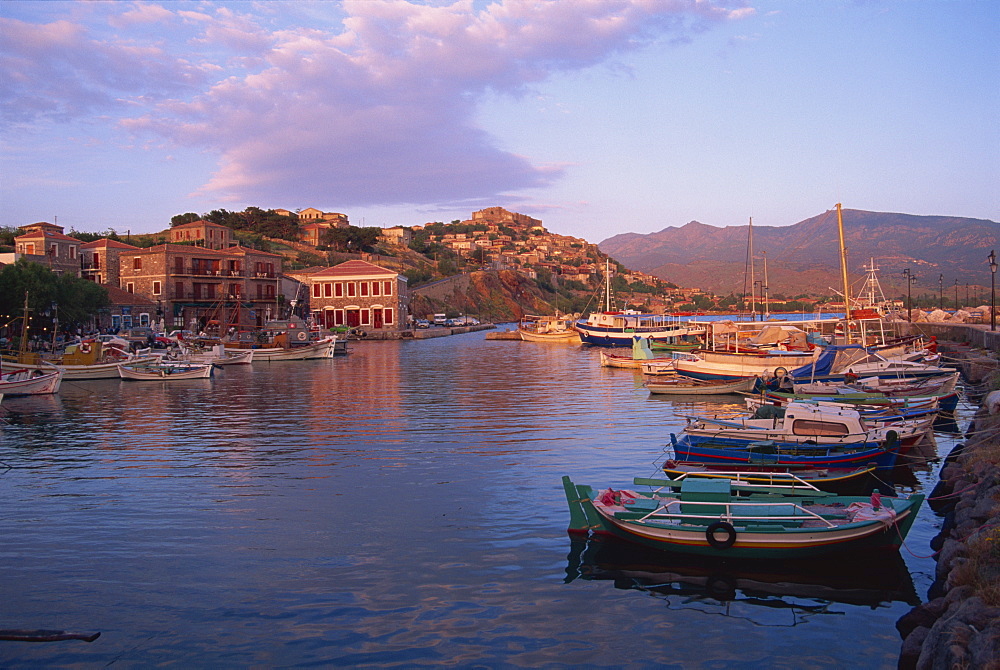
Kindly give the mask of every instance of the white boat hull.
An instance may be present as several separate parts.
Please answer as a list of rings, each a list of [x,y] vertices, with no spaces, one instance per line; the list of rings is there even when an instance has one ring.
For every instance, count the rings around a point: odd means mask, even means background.
[[[327,338],[318,342],[300,347],[286,348],[265,348],[253,349],[254,354],[253,361],[284,361],[313,359],[332,358],[336,349],[336,338]],[[225,352],[234,354],[242,352],[247,350],[227,347]]]
[[[69,365],[53,364],[38,366],[4,361],[3,368],[11,370],[37,370],[42,371],[51,370],[53,366],[63,372],[63,379],[69,381],[82,381],[104,379],[119,379],[118,367],[119,363],[102,363],[87,365]],[[157,356],[145,356],[125,361],[130,364],[140,364],[152,362],[157,360]]]
[[[128,364],[119,364],[118,368],[120,376],[123,380],[142,381],[180,381],[194,379],[205,379],[211,377],[214,367],[210,364],[163,364],[139,366]]]
[[[20,396],[54,394],[59,390],[63,376],[63,371],[56,369],[45,372],[38,370],[22,370],[3,375],[0,379],[0,393],[9,397]]]

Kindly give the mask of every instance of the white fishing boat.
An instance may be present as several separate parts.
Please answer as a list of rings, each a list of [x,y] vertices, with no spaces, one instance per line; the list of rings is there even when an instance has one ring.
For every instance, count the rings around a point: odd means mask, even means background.
[[[30,370],[50,371],[53,366],[63,371],[63,379],[70,381],[82,381],[119,378],[117,366],[121,363],[134,363],[138,364],[157,360],[155,355],[132,354],[115,347],[107,346],[98,341],[84,341],[84,342],[68,345],[62,355],[34,363],[4,360],[3,365],[7,371]]]
[[[756,378],[739,379],[734,381],[722,380],[699,380],[679,375],[672,377],[646,381],[644,385],[651,394],[682,395],[716,395],[733,394],[752,391],[756,383]]]
[[[676,370],[683,375],[704,380],[734,380],[762,376],[780,376],[789,370],[809,364],[814,360],[814,354],[810,352],[776,350],[765,352],[714,351],[701,349],[691,353],[677,356]]]
[[[29,370],[19,370],[0,375],[0,394],[12,397],[19,396],[53,394],[58,392],[63,376],[63,371],[51,366],[47,371],[35,369]]]
[[[254,348],[253,360],[270,362],[315,359],[332,358],[337,352],[338,337],[331,336],[321,340],[299,346],[281,347],[268,347]],[[226,353],[238,353],[247,349],[225,346]]]
[[[770,418],[689,416],[684,431],[687,435],[716,439],[736,439],[749,442],[779,441],[789,443],[824,445],[847,445],[865,443],[885,443],[897,438],[903,446],[911,446],[925,436],[930,424],[923,418],[904,418],[897,421],[872,421],[855,409],[804,402],[792,402],[785,407],[784,416],[774,415]]]
[[[178,381],[196,379],[205,379],[211,377],[213,372],[213,364],[160,361],[142,364],[119,364],[118,368],[120,376],[123,380],[142,381]]]
[[[227,350],[224,345],[218,344],[208,349],[187,346],[181,343],[181,353],[177,360],[194,363],[202,363],[220,366],[247,364],[251,364],[257,351],[253,349],[237,350]]]
[[[568,315],[557,316],[525,316],[518,325],[518,333],[523,341],[536,342],[553,342],[575,344],[581,341],[579,333],[575,329],[572,316]]]

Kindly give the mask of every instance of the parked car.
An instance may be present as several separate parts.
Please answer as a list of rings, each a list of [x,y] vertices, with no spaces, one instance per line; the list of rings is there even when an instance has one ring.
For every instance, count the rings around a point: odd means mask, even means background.
[[[86,338],[84,341],[96,341],[101,342],[104,347],[114,347],[123,350],[127,350],[129,347],[129,342],[123,338],[116,335],[106,334],[102,334]]]
[[[416,319],[414,323],[415,328],[421,329],[430,328],[430,322],[425,319]]]
[[[154,336],[153,330],[149,327],[144,327],[140,326],[131,328],[121,333],[121,336],[130,343],[138,347],[148,346],[152,344]]]

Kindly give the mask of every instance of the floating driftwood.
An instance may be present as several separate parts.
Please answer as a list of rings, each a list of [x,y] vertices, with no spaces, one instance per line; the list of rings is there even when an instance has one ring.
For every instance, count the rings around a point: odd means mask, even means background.
[[[91,642],[97,639],[101,634],[100,632],[90,633],[79,633],[67,632],[59,630],[38,630],[16,629],[0,629],[0,640],[15,641],[40,642],[44,642],[68,640],[82,640],[87,642]]]

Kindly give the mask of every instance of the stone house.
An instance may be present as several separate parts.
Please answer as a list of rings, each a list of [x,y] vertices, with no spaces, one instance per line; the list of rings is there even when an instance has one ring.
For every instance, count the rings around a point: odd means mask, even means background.
[[[380,235],[380,239],[387,244],[402,246],[406,247],[412,242],[413,238],[412,229],[401,226],[395,226],[388,228],[384,228]]]
[[[82,277],[100,284],[109,285],[119,287],[120,268],[119,257],[124,252],[139,251],[137,247],[114,240],[105,238],[81,245],[80,249]]]
[[[14,238],[15,246],[15,254],[4,254],[3,262],[13,262],[22,257],[28,260],[45,265],[58,274],[72,274],[80,277],[81,262],[79,253],[82,241],[64,234],[62,226],[45,222],[40,222],[19,227],[24,233]]]
[[[128,292],[141,295],[156,302],[158,309],[162,309],[168,328],[203,329],[211,320],[226,328],[253,328],[262,326],[268,320],[279,317],[280,304],[278,300],[282,255],[235,246],[222,250],[184,245],[164,244],[153,247],[120,254],[120,286]]]
[[[228,227],[203,220],[193,222],[172,227],[169,231],[171,244],[193,243],[200,242],[202,247],[212,249],[225,249],[235,244],[232,230]]]
[[[327,328],[342,326],[370,331],[397,331],[405,328],[409,320],[408,306],[409,300],[406,277],[396,272],[362,260],[351,260],[338,265],[301,275],[309,290],[311,313],[320,325]]]

